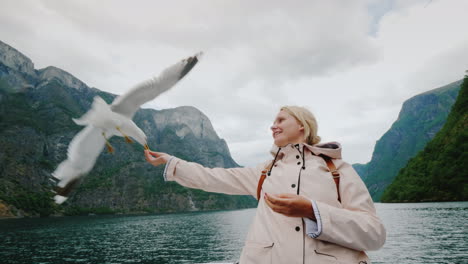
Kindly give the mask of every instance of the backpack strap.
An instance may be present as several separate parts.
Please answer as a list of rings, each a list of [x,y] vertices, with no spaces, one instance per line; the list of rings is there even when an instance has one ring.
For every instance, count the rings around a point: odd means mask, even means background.
[[[327,156],[323,155],[320,155],[325,161],[329,170],[331,173],[334,181],[336,185],[338,197],[338,200],[341,204],[340,191],[339,193],[340,174],[333,162],[332,159]],[[257,190],[257,200],[260,200],[260,197],[263,184],[267,176],[267,172],[272,165],[273,164],[269,164],[264,170],[262,170],[260,178],[258,183]]]
[[[259,202],[261,193],[263,183],[266,177],[267,170],[265,168],[261,173],[261,175],[258,183],[257,190],[257,199]]]
[[[337,189],[338,199],[338,200],[341,204],[341,199],[339,189],[340,178],[340,174],[333,162],[332,159],[327,156],[323,155],[320,155],[325,161],[329,170],[331,173]]]

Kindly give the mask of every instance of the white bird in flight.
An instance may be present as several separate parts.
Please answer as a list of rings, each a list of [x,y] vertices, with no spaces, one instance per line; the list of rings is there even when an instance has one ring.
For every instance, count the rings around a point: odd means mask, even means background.
[[[197,63],[201,53],[199,53],[194,56],[183,60],[166,69],[158,76],[144,82],[138,85],[124,94],[116,98],[110,106],[101,97],[95,96],[91,109],[80,118],[72,120],[77,124],[85,127],[72,140],[68,148],[68,156],[66,160],[62,162],[52,174],[52,181],[56,184],[54,200],[58,205],[67,200],[70,193],[80,182],[81,177],[85,176],[93,167],[104,146],[107,145],[108,151],[113,153],[113,149],[108,140],[115,135],[123,137],[129,143],[133,142],[130,137],[148,149],[146,134],[132,121],[133,116],[142,104],[152,100],[162,93],[168,90],[187,74]]]

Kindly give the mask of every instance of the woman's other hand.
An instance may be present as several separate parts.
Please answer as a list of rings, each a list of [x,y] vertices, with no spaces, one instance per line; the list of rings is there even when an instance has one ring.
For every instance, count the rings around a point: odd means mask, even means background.
[[[313,211],[312,204],[310,200],[302,196],[294,194],[290,194],[286,193],[274,195],[275,194],[265,194],[264,199],[268,206],[274,211],[281,214],[292,217],[306,217],[315,220],[315,216]]]
[[[170,157],[171,156],[166,153],[160,152],[156,152],[149,150],[145,150],[144,153],[145,153],[145,157],[148,163],[152,164],[154,166],[158,166],[162,164],[166,164]]]

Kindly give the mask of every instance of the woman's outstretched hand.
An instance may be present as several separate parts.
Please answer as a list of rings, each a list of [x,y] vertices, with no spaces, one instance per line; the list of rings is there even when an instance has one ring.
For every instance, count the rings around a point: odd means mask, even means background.
[[[171,156],[166,153],[160,152],[156,152],[149,150],[144,150],[145,156],[146,159],[148,163],[152,164],[153,166],[157,166],[162,164],[166,164],[170,157]]]
[[[304,197],[299,195],[286,193],[274,195],[265,193],[264,199],[268,206],[274,211],[281,214],[292,217],[306,217],[315,220],[315,217],[312,206],[311,201]]]

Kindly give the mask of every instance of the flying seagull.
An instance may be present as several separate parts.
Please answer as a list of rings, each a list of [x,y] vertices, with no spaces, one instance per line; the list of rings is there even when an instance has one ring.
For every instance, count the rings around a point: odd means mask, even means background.
[[[132,143],[132,138],[145,147],[145,149],[149,149],[146,135],[132,120],[133,116],[142,104],[152,100],[162,93],[168,90],[187,74],[197,63],[201,53],[199,53],[194,56],[183,60],[166,69],[158,76],[144,82],[134,87],[124,94],[116,98],[110,106],[101,97],[95,96],[91,109],[80,118],[72,120],[78,125],[85,126],[72,140],[68,148],[68,156],[66,160],[62,162],[52,174],[51,180],[56,184],[54,200],[58,205],[67,200],[70,193],[81,181],[81,178],[91,171],[98,157],[106,144],[109,152],[113,152],[113,148],[108,141],[113,135],[124,137],[127,143]]]

